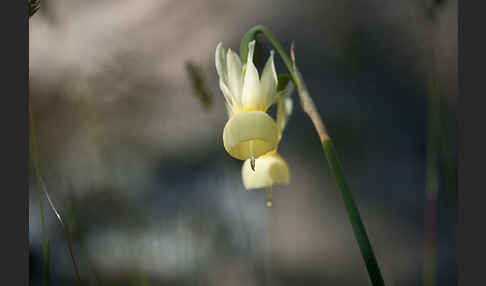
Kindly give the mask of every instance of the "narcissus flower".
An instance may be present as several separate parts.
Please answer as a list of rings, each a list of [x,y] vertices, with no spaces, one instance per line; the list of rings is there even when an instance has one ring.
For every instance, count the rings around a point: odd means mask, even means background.
[[[223,131],[223,141],[225,150],[233,157],[242,160],[250,159],[251,168],[255,169],[255,159],[275,149],[278,141],[278,128],[276,122],[265,112],[275,102],[277,95],[277,87],[278,81],[274,63],[274,52],[272,51],[264,67],[261,78],[253,62],[255,40],[249,44],[249,50],[246,64],[242,65],[240,57],[229,48],[226,54],[221,42],[217,46],[215,56],[215,62],[219,80],[219,84],[225,98],[229,117]]]
[[[244,186],[248,190],[252,189],[265,188],[267,197],[267,206],[272,206],[272,186],[277,185],[285,185],[289,184],[290,178],[290,172],[287,163],[277,151],[278,144],[275,149],[256,159],[256,163],[258,166],[255,171],[250,170],[250,160],[246,160],[242,167],[242,177]],[[290,96],[293,90],[293,86],[291,82],[289,82],[286,88],[278,95],[277,112],[277,120],[278,142],[281,140],[282,134],[292,110],[292,102]]]

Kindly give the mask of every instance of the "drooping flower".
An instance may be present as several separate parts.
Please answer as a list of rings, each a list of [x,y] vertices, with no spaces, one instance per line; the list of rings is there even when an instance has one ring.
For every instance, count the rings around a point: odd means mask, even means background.
[[[225,98],[229,117],[223,131],[223,141],[225,150],[233,157],[242,160],[250,159],[251,167],[255,169],[255,159],[275,149],[278,141],[278,128],[276,122],[265,112],[274,103],[277,97],[277,86],[278,82],[274,62],[274,52],[272,51],[264,67],[261,78],[253,62],[255,41],[251,41],[249,45],[248,55],[246,64],[242,65],[240,57],[229,48],[226,54],[221,42],[217,46],[215,56],[215,62],[219,80],[219,84]]]
[[[287,185],[290,181],[290,172],[287,164],[283,157],[277,152],[278,144],[282,138],[282,134],[292,110],[292,101],[290,97],[294,87],[290,81],[284,90],[279,93],[277,101],[277,123],[278,139],[277,146],[273,150],[255,160],[258,167],[255,171],[250,171],[250,160],[246,160],[243,164],[242,169],[242,177],[244,186],[247,190],[254,189],[265,188],[267,197],[267,206],[272,206],[272,186],[279,185]]]

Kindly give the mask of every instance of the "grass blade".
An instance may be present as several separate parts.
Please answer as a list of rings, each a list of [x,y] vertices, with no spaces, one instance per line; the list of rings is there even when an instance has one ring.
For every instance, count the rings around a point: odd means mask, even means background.
[[[64,222],[60,214],[55,207],[47,191],[47,189],[44,182],[41,176],[40,180],[44,194],[46,197],[51,208],[55,214],[62,229],[63,229],[68,246],[68,249],[75,272],[76,277],[79,283],[81,284],[81,280],[79,270],[73,253],[72,246],[72,241],[68,226]]]
[[[36,181],[37,189],[39,197],[39,203],[41,223],[42,243],[43,254],[44,264],[44,275],[45,285],[48,286],[50,281],[49,260],[49,242],[46,234],[45,227],[44,211],[42,194],[41,187],[41,179],[39,169],[39,165],[37,153],[37,147],[35,137],[35,130],[34,119],[32,109],[32,102],[31,97],[32,96],[28,95],[29,101],[29,121],[30,125],[29,132],[29,138],[31,150],[31,155],[33,163],[34,170]]]

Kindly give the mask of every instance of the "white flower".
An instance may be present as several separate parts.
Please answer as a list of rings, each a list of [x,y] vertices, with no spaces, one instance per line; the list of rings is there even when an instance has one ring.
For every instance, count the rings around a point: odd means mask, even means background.
[[[251,41],[249,45],[249,50],[246,64],[242,65],[239,56],[230,49],[226,53],[221,43],[217,45],[215,56],[215,62],[219,80],[219,84],[225,98],[229,119],[223,130],[223,141],[226,151],[233,157],[242,160],[251,159],[253,170],[255,166],[254,159],[275,149],[278,139],[278,128],[276,122],[265,112],[274,103],[277,97],[277,89],[278,81],[275,69],[273,50],[263,69],[261,80],[253,61],[255,41]]]

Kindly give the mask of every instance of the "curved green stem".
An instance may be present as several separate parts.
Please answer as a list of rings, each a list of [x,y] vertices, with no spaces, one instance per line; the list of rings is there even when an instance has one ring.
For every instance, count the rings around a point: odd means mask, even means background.
[[[265,26],[261,25],[256,25],[249,30],[243,37],[240,43],[240,52],[241,62],[246,63],[248,54],[248,43],[256,39],[256,36],[261,33],[267,38],[276,49],[279,54],[284,62],[291,75],[291,77],[295,84],[297,84],[295,80],[296,77],[294,71],[293,65],[291,61],[277,39],[273,35]]]
[[[361,254],[365,262],[370,280],[374,286],[385,285],[373,250],[359,212],[348,186],[347,181],[340,163],[338,155],[331,140],[326,131],[323,123],[312,100],[303,80],[295,64],[295,56],[292,45],[291,52],[291,59],[289,57],[273,34],[265,27],[261,25],[257,25],[252,28],[243,36],[240,46],[240,54],[242,62],[246,62],[248,51],[248,43],[256,39],[257,34],[263,34],[271,43],[274,46],[281,57],[290,73],[291,78],[298,90],[302,108],[308,115],[312,121],[320,138],[324,152],[343,199],[349,219],[353,228],[354,234],[360,248]]]

